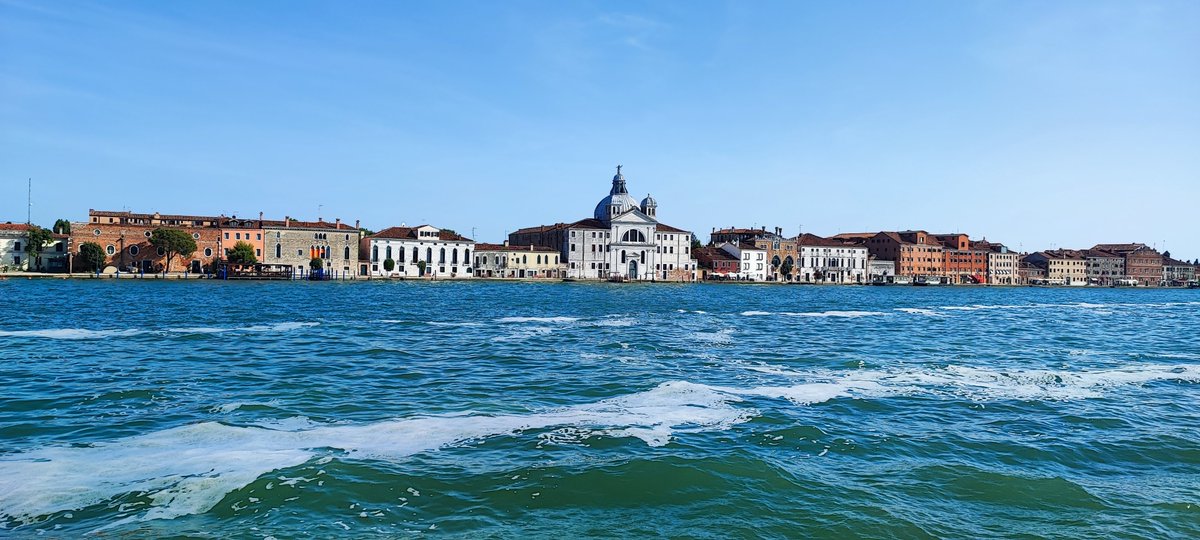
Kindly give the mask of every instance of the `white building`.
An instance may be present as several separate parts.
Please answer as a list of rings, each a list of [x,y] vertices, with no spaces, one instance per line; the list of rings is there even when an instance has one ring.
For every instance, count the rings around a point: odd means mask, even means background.
[[[463,278],[472,276],[472,253],[476,242],[452,231],[440,229],[428,224],[415,227],[391,227],[363,239],[361,248],[368,253],[369,275],[385,277],[446,277]],[[392,260],[393,270],[387,270],[388,260]]]
[[[868,282],[868,247],[843,243],[835,239],[825,238],[810,234],[802,234],[797,239],[800,254],[800,261],[796,271],[799,281],[807,283],[828,283],[851,284]]]
[[[509,244],[543,246],[557,249],[566,263],[568,277],[586,279],[612,279],[690,281],[696,280],[697,262],[691,252],[693,233],[657,222],[657,202],[648,195],[638,204],[628,193],[625,179],[618,166],[609,194],[598,203],[591,218],[565,223],[521,229],[509,235]]]
[[[732,243],[726,242],[717,247],[739,260],[739,271],[736,277],[743,280],[754,281],[766,281],[768,273],[766,257],[767,250],[753,245],[747,242],[739,243]]]
[[[0,267],[13,271],[26,269],[28,263],[25,249],[28,243],[29,235],[29,226],[25,224],[0,223]]]

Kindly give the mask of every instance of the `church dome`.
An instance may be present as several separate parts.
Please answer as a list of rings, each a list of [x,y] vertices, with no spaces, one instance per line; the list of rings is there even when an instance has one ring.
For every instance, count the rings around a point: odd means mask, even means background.
[[[612,217],[638,207],[636,200],[628,192],[624,176],[621,172],[620,164],[612,180],[612,187],[609,194],[597,204],[594,213],[594,218],[604,221],[609,221]]]
[[[641,206],[643,209],[649,207],[653,206],[657,206],[656,200],[648,194],[641,202]]]

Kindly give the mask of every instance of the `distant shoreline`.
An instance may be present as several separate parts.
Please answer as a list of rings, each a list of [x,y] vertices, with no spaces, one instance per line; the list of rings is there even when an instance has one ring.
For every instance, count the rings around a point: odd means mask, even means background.
[[[967,284],[946,284],[922,287],[893,284],[878,286],[867,283],[812,283],[769,281],[732,281],[638,281],[637,284],[700,284],[723,285],[829,287],[929,288],[935,289],[944,288],[969,289],[994,288],[1098,289],[1179,290],[1188,290],[1189,287],[1168,286],[1156,287],[1141,286],[1135,287],[1047,285]],[[223,280],[203,274],[197,275],[174,273],[165,276],[161,274],[97,274],[79,273],[65,274],[26,272],[8,272],[0,275],[0,282],[10,280],[132,280],[187,281],[288,282],[296,281],[305,282],[310,281],[303,279],[275,280],[261,280],[247,279]],[[344,282],[421,282],[534,283],[558,284],[567,283],[582,283],[595,284],[610,283],[606,280],[582,279],[567,281],[559,279],[483,278],[397,278],[360,276],[348,279],[331,279],[327,281]],[[629,285],[632,283],[621,283],[616,285]]]

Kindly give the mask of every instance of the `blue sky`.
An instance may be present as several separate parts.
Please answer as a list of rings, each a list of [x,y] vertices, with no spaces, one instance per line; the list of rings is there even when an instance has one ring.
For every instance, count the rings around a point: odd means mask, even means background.
[[[341,218],[373,228],[428,222],[493,242],[519,227],[588,217],[621,162],[635,196],[655,195],[661,221],[706,235],[713,226],[782,226],[788,234],[919,228],[940,232],[961,231],[1028,250],[1133,241],[1164,245],[1177,257],[1200,258],[1197,204],[1200,199],[1200,2],[1178,2],[580,2],[50,2],[0,1],[0,221],[25,219],[25,178],[35,178],[34,221],[49,225],[59,216],[82,221],[88,208],[185,213]]]

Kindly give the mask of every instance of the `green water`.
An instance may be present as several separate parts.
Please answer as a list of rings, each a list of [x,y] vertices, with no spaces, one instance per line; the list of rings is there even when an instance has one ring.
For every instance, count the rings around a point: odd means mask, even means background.
[[[239,537],[497,537],[1132,538],[1200,537],[1200,383],[1199,290],[1029,289],[476,283],[269,283],[9,280],[0,284],[0,536]]]

